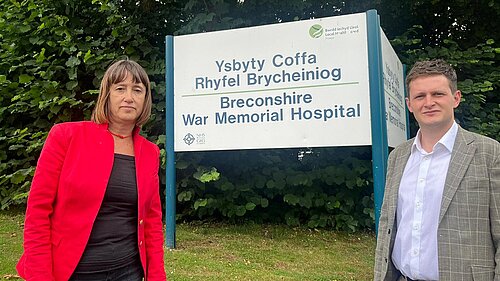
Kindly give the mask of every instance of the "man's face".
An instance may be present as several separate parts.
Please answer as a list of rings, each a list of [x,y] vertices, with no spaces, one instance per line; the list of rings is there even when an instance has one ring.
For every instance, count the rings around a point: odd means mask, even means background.
[[[413,113],[421,129],[431,129],[446,130],[450,128],[454,121],[454,109],[459,105],[461,98],[461,92],[456,90],[455,94],[451,92],[449,81],[444,75],[420,76],[409,83],[409,96],[406,100],[409,111]]]

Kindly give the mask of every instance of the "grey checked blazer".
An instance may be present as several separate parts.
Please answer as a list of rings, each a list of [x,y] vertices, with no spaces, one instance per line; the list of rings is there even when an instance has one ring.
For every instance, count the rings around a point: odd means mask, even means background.
[[[438,230],[438,245],[439,275],[440,281],[451,281],[482,280],[487,281],[500,280],[500,253],[499,249],[500,237],[500,144],[494,140],[465,130],[459,127],[451,158],[444,189],[440,212]],[[396,214],[399,184],[405,167],[410,154],[410,150],[414,139],[410,139],[392,151],[389,157],[385,192],[379,224],[374,273],[374,281],[386,280],[395,281],[399,276],[399,272],[395,269],[391,258],[396,230]]]

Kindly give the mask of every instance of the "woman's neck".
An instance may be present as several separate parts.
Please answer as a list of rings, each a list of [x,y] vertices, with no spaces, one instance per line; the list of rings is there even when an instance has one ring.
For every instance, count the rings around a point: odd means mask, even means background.
[[[118,137],[124,138],[127,137],[132,136],[133,130],[134,130],[134,126],[127,125],[109,124],[108,127],[108,131],[114,135]]]

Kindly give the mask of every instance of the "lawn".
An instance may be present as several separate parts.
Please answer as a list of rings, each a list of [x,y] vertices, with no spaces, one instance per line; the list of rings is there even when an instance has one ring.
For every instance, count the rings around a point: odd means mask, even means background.
[[[327,280],[370,280],[374,277],[372,271],[374,259],[375,238],[373,233],[358,233],[352,234],[322,230],[313,230],[276,225],[246,224],[242,225],[192,223],[177,225],[177,246],[175,250],[165,249],[165,263],[168,279],[177,281],[188,280]],[[23,215],[21,211],[3,211],[0,215],[0,279],[5,280],[16,280],[15,264],[22,251],[22,231]]]

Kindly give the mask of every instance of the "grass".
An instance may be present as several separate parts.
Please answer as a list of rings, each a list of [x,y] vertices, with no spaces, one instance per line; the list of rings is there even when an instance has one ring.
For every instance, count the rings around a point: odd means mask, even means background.
[[[276,225],[265,225],[251,224],[239,225],[190,223],[192,224],[177,224],[177,246],[175,250],[165,249],[165,266],[169,280],[177,281],[188,280],[313,280],[320,281],[325,280],[373,280],[375,238],[372,233],[361,233],[351,234],[322,230],[313,230]],[[0,279],[5,280],[16,280],[15,265],[22,251],[22,233],[23,213],[19,211],[5,211],[0,214]]]
[[[364,233],[350,234],[328,231],[315,231],[299,228],[292,229],[285,226],[251,224],[234,226],[226,225],[190,225],[180,224],[178,228],[177,250],[166,251],[167,271],[168,275],[173,280],[307,280],[373,280],[373,263],[375,243],[374,235]]]
[[[12,210],[10,211],[4,211],[0,212],[0,279],[3,280],[12,278],[16,275],[15,266],[22,252],[22,235],[24,216],[23,211],[19,210]]]

